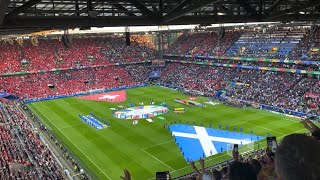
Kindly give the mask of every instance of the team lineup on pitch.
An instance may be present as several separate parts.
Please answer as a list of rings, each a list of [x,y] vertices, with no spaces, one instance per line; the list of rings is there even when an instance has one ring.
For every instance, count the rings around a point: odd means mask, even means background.
[[[187,163],[191,160],[196,161],[203,157],[208,165],[217,163],[231,158],[228,150],[234,144],[240,144],[244,153],[256,148],[265,146],[265,137],[271,134],[280,137],[303,129],[296,119],[251,108],[241,109],[223,105],[216,101],[203,97],[194,98],[190,101],[199,104],[207,104],[203,106],[190,106],[174,101],[179,99],[188,101],[189,97],[177,91],[160,87],[151,86],[131,89],[84,96],[77,98],[69,98],[38,102],[29,104],[30,108],[37,114],[53,133],[57,135],[86,166],[90,174],[99,179],[117,179],[124,168],[129,168],[132,173],[133,179],[153,179],[155,171],[170,171],[172,176],[176,177],[192,171]],[[107,125],[100,129],[94,128],[99,123]],[[82,121],[79,115],[85,119],[89,118],[90,123]],[[133,124],[133,120],[139,123]],[[92,124],[92,120],[97,121]]]

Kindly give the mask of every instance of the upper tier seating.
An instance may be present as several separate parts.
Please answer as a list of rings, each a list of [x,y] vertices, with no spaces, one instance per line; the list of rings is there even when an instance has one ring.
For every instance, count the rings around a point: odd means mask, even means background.
[[[243,34],[241,36],[226,52],[227,55],[234,56],[259,57],[278,58],[288,57],[291,52],[295,49],[303,37],[306,32],[305,29],[281,28],[277,28],[266,31],[268,32],[258,31],[250,31]]]
[[[22,71],[37,71],[42,70],[47,71],[56,68],[66,68],[99,65],[97,66],[106,65],[110,65],[111,63],[128,62],[138,62],[148,60],[153,60],[157,54],[153,46],[149,44],[141,44],[146,42],[144,37],[135,36],[131,41],[131,46],[126,46],[125,39],[123,36],[107,36],[103,37],[81,37],[83,38],[75,37],[73,38],[71,47],[66,48],[59,39],[39,39],[37,43],[33,43],[29,40],[19,41],[0,42],[0,61],[4,63],[0,64],[1,73],[17,72]]]
[[[219,38],[216,32],[198,32],[186,34],[183,34],[172,44],[170,46],[166,51],[165,53],[168,54],[178,55],[180,56],[187,55],[191,55],[195,56],[197,55],[206,56],[223,55],[227,48],[238,38],[239,34],[239,32],[235,31],[226,31],[224,38],[220,39]]]

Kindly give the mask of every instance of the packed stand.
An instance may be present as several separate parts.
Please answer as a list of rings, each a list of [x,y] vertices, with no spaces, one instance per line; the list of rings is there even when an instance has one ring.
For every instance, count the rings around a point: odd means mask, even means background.
[[[221,75],[218,68],[208,66],[190,65],[184,64],[172,63],[167,65],[167,67],[162,71],[162,75],[161,82],[164,84],[169,84],[181,87],[185,89],[202,92],[207,96],[213,96],[216,92],[224,87],[226,83],[222,79]]]
[[[296,59],[307,60],[316,61],[319,59],[320,55],[320,29],[318,28],[314,30],[311,29],[305,34],[303,39],[300,42],[297,48],[294,49],[289,57],[292,59]]]
[[[233,42],[238,38],[240,33],[236,31],[226,31],[224,37],[220,39],[218,36],[219,35],[215,32],[195,32],[185,33],[183,34],[172,44],[170,46],[165,52],[165,54],[170,54],[179,56],[190,55],[195,56],[197,55],[202,56],[206,56],[223,55],[224,53]]]
[[[74,94],[76,93],[83,92],[95,89],[112,88],[124,86],[136,85],[138,84],[128,73],[125,69],[119,66],[112,66],[110,67],[106,67],[90,68],[79,70],[62,71],[34,74],[22,75],[14,76],[0,77],[0,89],[3,89],[10,93],[14,94],[22,98],[27,98],[27,99],[44,97],[64,95]]]
[[[304,104],[308,113],[309,111],[310,113],[320,115],[320,81],[315,79],[305,79],[304,82],[304,84],[306,84],[308,90],[304,95]],[[311,85],[311,89],[310,87]]]
[[[139,62],[147,60],[154,60],[157,54],[155,49],[149,44],[151,43],[143,44],[138,43],[141,42],[146,42],[135,36],[135,38],[132,38],[130,46],[127,46],[126,43],[125,39],[122,37],[105,37],[102,41],[101,50],[104,55],[106,59],[112,63],[118,63],[135,62]]]
[[[4,73],[26,71],[32,71],[32,72],[41,70],[46,71],[56,68],[76,68],[94,66],[110,65],[111,63],[130,62],[139,62],[147,60],[153,60],[157,55],[156,51],[150,42],[147,43],[144,37],[135,36],[132,41],[130,46],[126,46],[126,44],[124,36],[102,36],[100,37],[73,37],[72,42],[70,47],[65,47],[61,39],[55,38],[49,39],[45,38],[33,39],[19,39],[15,41],[11,40],[3,41],[0,42],[0,61],[5,62],[0,65],[3,74]]]
[[[170,63],[162,72],[161,83],[177,86],[185,89],[203,92],[205,94],[209,96],[213,96],[220,90],[226,90],[228,97],[254,102],[291,110],[308,113],[316,115],[320,115],[319,96],[319,86],[320,81],[314,77],[308,77],[305,75],[290,73],[276,72],[257,70],[206,66],[202,65]]]
[[[2,72],[6,72],[21,71],[22,69],[20,60],[21,58],[21,51],[18,43],[12,40],[11,40],[7,42],[3,41],[0,42],[0,59],[2,63],[0,63],[0,68]]]
[[[281,108],[319,115],[319,104],[314,104],[313,111],[310,111],[310,107],[307,102],[307,99],[303,96],[309,91],[312,86],[311,82],[317,83],[320,81],[318,79],[306,78],[299,74],[286,73],[276,72],[270,72],[251,70],[241,70],[241,73],[239,75],[240,79],[237,79],[238,82],[245,83],[241,85],[236,85],[229,88],[227,92],[230,97],[237,99],[245,100],[273,106]]]
[[[148,64],[140,64],[138,65],[128,65],[123,67],[126,69],[126,70],[135,81],[141,83],[147,82],[149,78],[150,73],[154,70],[154,66],[153,68],[152,65]]]
[[[260,57],[273,58],[284,58],[288,57],[293,50],[297,47],[299,43],[302,39],[307,30],[303,28],[292,28],[287,27],[283,28],[273,28],[266,31],[262,30],[250,31],[242,34],[240,38],[226,51],[226,55],[232,56],[249,57],[255,57],[262,58]]]
[[[0,163],[2,168],[0,172],[0,179],[6,179],[10,180],[21,179],[36,179],[59,180],[64,179],[61,171],[58,167],[56,162],[52,154],[46,146],[40,139],[38,132],[32,126],[20,109],[16,106],[15,102],[5,102],[2,100],[0,112],[1,121],[0,132],[1,145],[0,158]]]

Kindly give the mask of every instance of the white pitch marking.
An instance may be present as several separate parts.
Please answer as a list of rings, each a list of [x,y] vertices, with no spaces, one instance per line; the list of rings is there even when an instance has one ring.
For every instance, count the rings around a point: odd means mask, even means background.
[[[141,150],[152,157],[158,161],[172,170],[176,170],[174,169],[162,161],[160,160],[156,157],[149,153],[143,149],[141,149]]]
[[[272,131],[280,134],[284,134],[286,133],[282,133],[271,129],[267,128],[257,125],[253,124],[249,122],[245,122],[248,124],[259,127],[260,128],[270,131]]]
[[[147,149],[153,147],[154,147],[165,144],[172,142],[173,142],[173,140],[169,140],[171,141],[168,141],[154,145],[142,148],[143,149]]]
[[[59,132],[65,136],[63,137],[66,137],[79,151],[85,156],[86,156],[87,159],[91,161],[91,163],[95,165],[107,178],[111,180],[111,178],[103,171],[102,170],[102,169],[93,162],[78,146],[76,146],[76,144],[72,141],[71,140],[68,136],[66,136],[56,127],[54,123],[52,123],[52,121],[44,114],[35,106],[34,106],[42,115],[46,117],[46,118]]]
[[[73,125],[65,126],[58,129],[63,129],[77,126],[83,125],[85,124],[75,124],[77,125]]]

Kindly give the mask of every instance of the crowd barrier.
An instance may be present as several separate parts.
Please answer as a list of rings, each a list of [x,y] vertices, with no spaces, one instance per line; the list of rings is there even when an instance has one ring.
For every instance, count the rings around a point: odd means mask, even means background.
[[[139,87],[149,86],[146,84],[137,84],[139,85],[131,86],[123,86],[115,88],[105,89],[107,88],[101,89],[91,90],[89,91],[76,93],[74,94],[65,95],[57,96],[52,96],[41,98],[36,98],[24,100],[25,103],[28,103],[41,101],[57,99],[71,97],[76,97],[85,95],[101,93],[106,92],[122,90],[134,88]]]

